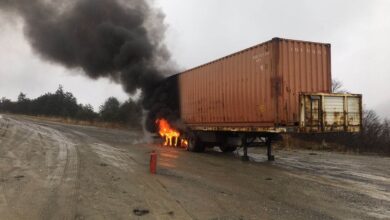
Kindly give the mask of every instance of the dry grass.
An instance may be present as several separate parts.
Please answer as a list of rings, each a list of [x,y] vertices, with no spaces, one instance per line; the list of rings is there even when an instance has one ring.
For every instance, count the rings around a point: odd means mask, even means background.
[[[333,151],[344,151],[344,147],[340,145],[329,143],[323,140],[321,141],[316,141],[304,140],[299,138],[293,137],[292,136],[288,134],[284,134],[285,135],[282,135],[283,139],[281,145],[284,148],[288,148],[295,149],[293,148],[300,149],[314,150]]]
[[[17,115],[25,118],[28,119],[36,121],[45,121],[58,123],[74,125],[86,126],[90,126],[103,128],[120,129],[127,130],[130,128],[124,124],[118,123],[113,123],[97,121],[87,121],[79,120],[68,118],[57,117],[41,116]],[[17,114],[7,114],[10,115],[15,115]]]
[[[350,154],[375,155],[384,155],[380,153],[368,152],[360,152],[358,148],[356,149],[351,149],[341,144],[331,142],[323,140],[307,140],[296,137],[294,137],[291,135],[287,134],[283,134],[282,137],[284,139],[277,143],[277,148],[282,149],[302,149],[306,150],[323,151],[329,151]]]

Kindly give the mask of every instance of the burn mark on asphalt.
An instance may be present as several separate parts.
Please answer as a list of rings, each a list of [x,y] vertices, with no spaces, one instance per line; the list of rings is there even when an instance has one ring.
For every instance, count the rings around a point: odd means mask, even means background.
[[[148,214],[149,214],[150,211],[146,209],[140,209],[136,208],[138,209],[133,209],[133,213],[137,216],[142,216]]]
[[[13,177],[17,180],[19,180],[25,177],[24,175],[18,175]]]

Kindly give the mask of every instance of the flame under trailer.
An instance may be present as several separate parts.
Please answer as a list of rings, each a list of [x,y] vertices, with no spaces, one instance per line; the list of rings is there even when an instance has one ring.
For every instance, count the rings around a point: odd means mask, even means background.
[[[287,39],[275,38],[271,40],[186,71],[169,78],[170,83],[174,83],[179,95],[177,100],[180,118],[187,128],[185,135],[188,141],[188,151],[202,152],[206,147],[219,146],[223,152],[232,152],[239,146],[243,146],[244,152],[243,159],[247,159],[247,148],[261,139],[267,145],[268,153],[268,160],[274,160],[271,150],[271,141],[281,133],[316,133],[339,132],[360,132],[362,124],[362,96],[358,94],[338,94],[332,93],[331,64],[331,45],[327,44]]]

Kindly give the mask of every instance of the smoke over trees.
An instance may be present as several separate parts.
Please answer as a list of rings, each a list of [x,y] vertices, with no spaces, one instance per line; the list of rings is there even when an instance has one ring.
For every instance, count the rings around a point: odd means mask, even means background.
[[[21,17],[24,23],[24,33],[34,51],[45,60],[57,63],[69,68],[80,69],[90,78],[94,79],[105,77],[120,83],[128,94],[134,94],[138,89],[142,89],[142,98],[145,103],[144,107],[148,110],[154,107],[149,103],[159,99],[154,92],[166,75],[174,73],[169,52],[163,42],[165,29],[162,12],[154,8],[144,0],[77,0],[66,1],[52,0],[0,0],[0,9],[9,15]]]

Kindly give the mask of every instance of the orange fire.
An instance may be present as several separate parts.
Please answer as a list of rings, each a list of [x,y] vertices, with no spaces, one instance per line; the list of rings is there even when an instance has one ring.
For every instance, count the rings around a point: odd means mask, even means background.
[[[181,139],[181,147],[186,148],[188,147],[188,140],[186,139]]]
[[[174,147],[178,146],[179,139],[180,135],[180,132],[172,128],[166,119],[157,119],[156,122],[157,125],[159,130],[158,131],[159,135],[164,139],[164,146],[172,146]]]

